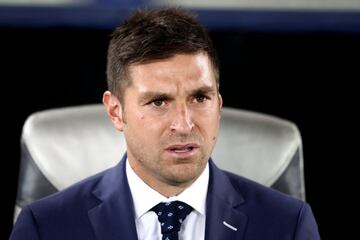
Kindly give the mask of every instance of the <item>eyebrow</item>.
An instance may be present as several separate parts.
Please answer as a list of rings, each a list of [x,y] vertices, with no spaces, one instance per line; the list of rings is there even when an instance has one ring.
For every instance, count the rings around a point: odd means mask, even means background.
[[[151,100],[160,99],[169,99],[170,97],[170,95],[166,93],[156,92],[148,91],[150,92],[145,92],[143,93],[139,96],[138,101],[140,103],[146,103]]]
[[[143,93],[139,96],[138,101],[140,103],[146,103],[149,101],[156,99],[170,99],[172,98],[170,94],[169,93],[159,92],[148,91]],[[216,91],[213,87],[205,86],[204,87],[200,87],[200,88],[189,91],[189,95],[192,96],[202,95],[211,94],[215,93]]]
[[[201,87],[197,89],[191,91],[190,94],[190,95],[194,96],[199,95],[214,94],[216,91],[217,90],[212,87],[207,86]]]

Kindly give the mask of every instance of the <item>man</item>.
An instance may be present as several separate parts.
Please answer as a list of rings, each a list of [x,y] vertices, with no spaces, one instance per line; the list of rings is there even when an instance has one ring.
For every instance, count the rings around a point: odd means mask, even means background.
[[[319,239],[316,223],[310,208],[307,204],[238,176],[218,169],[210,159],[218,132],[222,101],[219,91],[219,69],[215,52],[208,34],[192,15],[179,9],[164,9],[160,10],[138,11],[114,31],[109,47],[107,72],[109,91],[104,92],[103,101],[109,116],[117,130],[124,132],[128,152],[117,166],[87,179],[63,191],[25,207],[19,217],[10,239],[107,239],[164,239],[211,239],[298,239]]]

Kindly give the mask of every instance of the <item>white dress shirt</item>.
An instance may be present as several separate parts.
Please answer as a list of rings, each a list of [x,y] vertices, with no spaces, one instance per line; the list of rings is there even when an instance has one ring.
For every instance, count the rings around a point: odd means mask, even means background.
[[[178,200],[186,203],[194,209],[186,218],[182,224],[179,234],[179,240],[200,240],[205,238],[206,200],[209,177],[209,166],[207,165],[203,172],[193,184],[178,195],[168,198],[162,195],[150,187],[138,177],[131,167],[127,159],[126,164],[126,174],[133,200],[135,212],[135,220],[138,238],[140,240],[158,240],[162,238],[160,224],[157,216],[154,211],[148,211],[160,202],[166,202]]]

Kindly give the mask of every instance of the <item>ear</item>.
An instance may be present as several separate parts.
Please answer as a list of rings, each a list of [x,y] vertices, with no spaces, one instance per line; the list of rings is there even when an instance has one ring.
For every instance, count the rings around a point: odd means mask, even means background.
[[[103,95],[103,103],[106,109],[107,113],[109,117],[113,123],[114,127],[119,131],[123,131],[124,127],[122,108],[121,104],[117,97],[114,95],[109,91],[105,91]]]
[[[222,108],[223,102],[223,101],[222,97],[220,93],[218,93],[218,96],[219,108],[220,113]]]

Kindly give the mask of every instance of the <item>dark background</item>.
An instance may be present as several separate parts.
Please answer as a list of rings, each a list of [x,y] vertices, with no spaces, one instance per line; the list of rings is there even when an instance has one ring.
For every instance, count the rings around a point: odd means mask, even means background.
[[[350,136],[355,136],[355,117],[359,110],[357,102],[359,88],[354,86],[359,77],[360,34],[355,32],[323,31],[276,31],[220,30],[210,31],[219,55],[221,66],[221,91],[225,106],[247,109],[267,113],[291,120],[297,124],[302,134],[304,147],[305,173],[307,200],[312,207],[323,239],[330,239],[341,232],[341,239],[351,239],[344,236],[351,231],[340,228],[344,223],[340,215],[348,213],[351,205],[347,196],[355,190],[348,183],[355,180],[349,172],[356,160]],[[15,203],[20,152],[19,144],[22,125],[29,114],[35,111],[57,107],[101,102],[102,94],[106,88],[105,77],[106,51],[110,30],[73,27],[12,27],[0,26],[1,86],[2,165],[2,191],[1,232],[0,239],[7,239],[12,226],[13,208]]]

